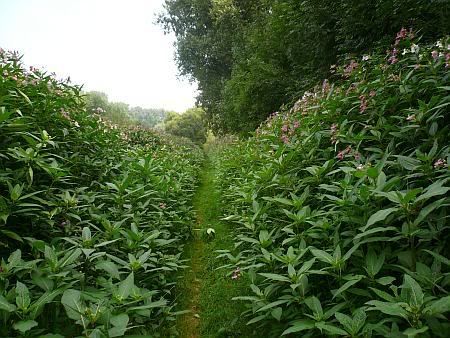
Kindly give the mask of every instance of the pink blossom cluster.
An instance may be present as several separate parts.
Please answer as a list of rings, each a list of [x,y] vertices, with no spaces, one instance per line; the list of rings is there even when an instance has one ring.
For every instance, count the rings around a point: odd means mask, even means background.
[[[289,137],[295,134],[295,132],[300,126],[300,122],[297,120],[296,119],[292,125],[290,124],[286,121],[283,124],[281,128],[282,135],[280,137],[283,142],[283,143],[287,144],[290,142],[290,138]]]
[[[411,27],[409,30],[409,32],[406,28],[402,27],[400,31],[397,33],[396,38],[394,45],[397,46],[403,40],[408,39],[406,38],[413,39],[414,37],[414,33]]]
[[[337,142],[337,136],[339,131],[338,127],[339,126],[335,123],[331,125],[331,135],[330,140],[331,138],[331,143],[334,144]]]
[[[447,167],[447,161],[444,159],[440,158],[434,162],[433,167],[436,169],[440,168]]]
[[[354,60],[350,60],[352,61],[347,65],[345,66],[344,71],[344,76],[348,77],[352,74],[355,69],[357,69],[359,64]]]
[[[401,30],[397,33],[394,45],[394,47],[389,53],[388,63],[393,64],[397,63],[398,61],[398,50],[397,46],[399,45],[402,40],[411,39],[415,38],[414,37],[414,33],[411,27],[409,31],[405,28],[401,28]]]
[[[360,102],[360,112],[362,113],[366,111],[368,106],[368,104],[367,97],[365,95],[361,95],[359,96]]]
[[[397,48],[393,48],[393,49],[390,53],[390,55],[388,59],[388,61],[390,64],[394,64],[398,62],[398,50]]]
[[[241,272],[239,267],[237,267],[233,272],[231,278],[232,280],[236,280],[240,278],[241,276]]]
[[[322,92],[323,94],[327,94],[328,93],[330,89],[330,85],[328,80],[326,79],[325,79],[322,84]]]
[[[354,159],[358,162],[361,158],[361,154],[359,152],[355,151],[353,151],[351,146],[347,146],[344,150],[340,151],[337,155],[336,158],[340,160],[343,160],[346,155],[353,154]]]

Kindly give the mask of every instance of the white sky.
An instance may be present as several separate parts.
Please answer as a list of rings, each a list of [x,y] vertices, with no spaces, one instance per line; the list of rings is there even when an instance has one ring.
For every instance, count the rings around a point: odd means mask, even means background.
[[[25,65],[32,65],[56,73],[59,78],[70,76],[75,84],[84,84],[84,89],[102,91],[108,94],[110,101],[119,101],[148,108],[163,108],[180,112],[194,105],[196,90],[187,80],[177,80],[178,71],[174,59],[173,37],[164,35],[161,27],[155,24],[157,14],[162,10],[163,0],[0,0],[0,47],[11,50],[18,50],[24,57]]]

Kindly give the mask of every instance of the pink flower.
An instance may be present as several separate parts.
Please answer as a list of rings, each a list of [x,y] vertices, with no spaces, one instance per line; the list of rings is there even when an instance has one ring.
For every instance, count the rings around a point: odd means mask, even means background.
[[[365,95],[361,95],[359,96],[360,102],[360,112],[362,113],[366,111],[367,109],[367,105],[368,105],[366,96]]]
[[[327,93],[330,89],[330,87],[329,83],[327,79],[325,79],[322,84],[322,91],[323,93]]]
[[[390,64],[394,64],[398,62],[398,57],[397,59],[398,52],[397,48],[394,48],[391,52],[390,56],[388,60],[388,61]]]
[[[284,144],[289,144],[289,137],[286,135],[282,135],[281,137],[281,141],[282,140]]]
[[[441,168],[442,167],[446,167],[447,165],[447,163],[445,159],[439,158],[441,159],[436,160],[433,165],[435,169]]]
[[[446,53],[445,58],[445,68],[449,68],[450,66],[450,53]]]
[[[240,278],[241,276],[240,268],[238,266],[233,272],[232,277],[230,277],[234,280],[236,280]]]
[[[348,147],[341,151],[340,151],[336,157],[340,160],[343,160],[345,156],[346,155],[351,152],[352,148],[350,146],[346,146]]]
[[[286,125],[283,125],[281,129],[283,132],[287,132],[288,130],[288,125],[284,124]]]
[[[371,97],[375,97],[376,96],[376,92],[373,90],[372,89],[369,93],[370,98]]]
[[[412,30],[412,28],[410,28],[409,33],[403,26],[400,31],[397,33],[395,42],[395,46],[396,46],[401,42],[399,41],[403,40],[407,38],[412,39],[414,38],[414,33]]]
[[[431,54],[432,58],[436,61],[439,57],[439,55],[438,51],[434,50],[431,52]]]
[[[331,135],[330,140],[331,138],[331,143],[334,144],[337,142],[338,127],[339,126],[335,123],[331,125]]]
[[[350,64],[347,65],[344,69],[344,76],[349,77],[354,70],[358,67],[358,63],[354,60],[351,60]]]
[[[294,122],[293,127],[294,129],[298,129],[300,125],[299,121],[297,120],[295,121]]]
[[[65,112],[64,108],[60,108],[62,109],[60,111],[62,115],[65,119],[70,120],[70,115],[66,110]]]

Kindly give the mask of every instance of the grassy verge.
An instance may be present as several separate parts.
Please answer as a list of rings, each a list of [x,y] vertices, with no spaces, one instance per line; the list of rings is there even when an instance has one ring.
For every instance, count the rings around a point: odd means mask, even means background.
[[[236,296],[247,294],[246,287],[247,283],[242,279],[232,280],[228,270],[216,270],[224,263],[216,259],[217,250],[232,249],[233,243],[227,223],[220,221],[220,195],[214,186],[214,169],[209,159],[206,160],[202,174],[201,183],[195,199],[195,206],[197,213],[197,228],[202,230],[197,231],[196,239],[186,247],[186,256],[190,261],[190,267],[179,284],[180,303],[182,308],[191,310],[191,312],[179,317],[178,322],[178,328],[181,337],[200,337],[204,338],[221,337],[251,337],[255,336],[245,324],[246,320],[239,315],[245,310],[244,304],[230,300]],[[213,228],[215,232],[215,239],[207,240],[201,234],[206,228]]]

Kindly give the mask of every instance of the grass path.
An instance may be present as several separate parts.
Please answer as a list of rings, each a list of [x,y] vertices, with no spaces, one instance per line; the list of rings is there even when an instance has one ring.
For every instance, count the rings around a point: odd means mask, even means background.
[[[215,186],[215,174],[213,165],[209,157],[205,163],[201,176],[201,183],[195,197],[194,204],[197,215],[196,229],[200,229],[193,240],[186,248],[185,254],[189,261],[189,266],[179,283],[178,290],[181,308],[190,310],[190,312],[179,317],[177,324],[180,337],[184,338],[241,337],[253,337],[240,314],[245,310],[242,303],[230,300],[231,298],[239,295],[248,294],[243,280],[233,281],[230,276],[230,269],[216,269],[227,262],[216,259],[217,254],[216,250],[232,250],[233,246],[230,229],[226,223],[220,221],[221,214],[220,209],[220,195]],[[215,239],[209,240],[201,235],[207,228],[213,228],[215,232]]]

